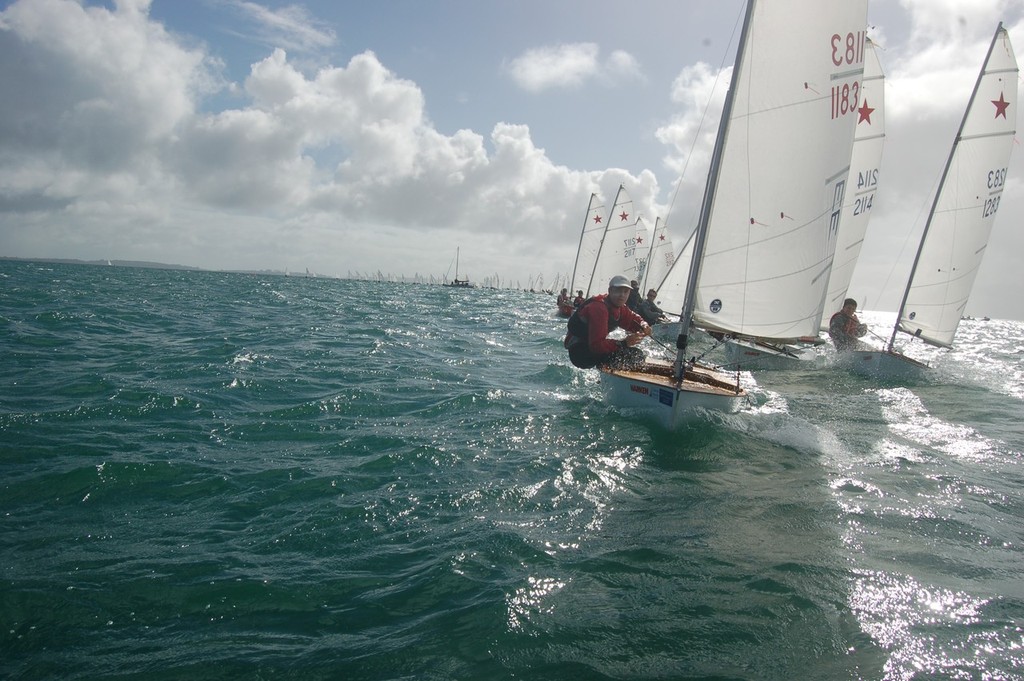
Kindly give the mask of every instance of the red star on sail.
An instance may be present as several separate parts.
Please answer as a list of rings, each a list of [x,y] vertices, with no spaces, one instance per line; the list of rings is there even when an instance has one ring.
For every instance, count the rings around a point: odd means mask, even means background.
[[[602,221],[602,219],[600,215],[595,215],[593,219],[596,224],[600,224]]]
[[[639,236],[635,238],[638,245],[639,244],[643,243],[643,238]]]
[[[663,234],[659,236],[659,240],[664,241],[665,239],[665,238],[664,234]]]
[[[1001,115],[1005,120],[1006,116],[1006,110],[1009,106],[1009,102],[1006,102],[1004,98],[1003,93],[1001,91],[999,100],[989,100],[995,105],[996,109],[995,117],[997,118]]]
[[[625,222],[628,218],[628,212],[627,214],[624,210],[620,215],[620,219]]]
[[[866,121],[870,126],[871,122],[870,115],[876,108],[869,107],[866,97],[861,106],[858,110],[859,115],[858,124]]]

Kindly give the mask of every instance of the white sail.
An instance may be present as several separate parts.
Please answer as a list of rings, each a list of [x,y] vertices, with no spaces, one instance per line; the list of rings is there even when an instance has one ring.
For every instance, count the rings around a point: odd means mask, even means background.
[[[635,246],[634,250],[635,268],[635,275],[634,279],[641,283],[646,278],[646,274],[651,241],[652,243],[651,233],[642,217],[638,216],[635,224],[636,230]]]
[[[606,227],[603,203],[597,193],[592,193],[589,202],[581,233],[576,261],[570,286],[570,293],[574,295],[576,291],[581,290],[585,293],[590,289],[591,279],[604,232]]]
[[[939,347],[950,347],[982,261],[1005,183],[1015,132],[1018,79],[1018,68],[1008,32],[999,24],[963,119],[932,207],[899,316],[898,329]]]
[[[696,259],[689,274],[697,288],[695,297],[684,306],[683,317],[704,328],[751,336],[784,340],[817,334],[847,183],[865,51],[866,0],[823,0],[812,3],[794,0],[755,1],[747,40],[733,73],[730,111],[717,168],[712,165],[694,249]],[[687,277],[678,260],[669,277]]]
[[[659,283],[651,281],[651,287],[658,289],[658,305],[664,309],[669,310],[683,309],[687,286],[686,274],[690,269],[693,255],[694,235],[692,231],[689,237],[680,250],[673,258],[672,262]]]
[[[606,229],[603,236],[590,281],[589,289],[584,289],[586,297],[606,292],[609,280],[616,275],[623,275],[630,279],[636,279],[636,224],[638,217],[633,210],[633,203],[624,186],[620,185],[611,211],[608,216]]]
[[[667,229],[667,222],[662,222],[659,216],[656,220],[644,271],[644,280],[641,286],[641,294],[643,295],[651,288],[657,288],[674,262],[675,254],[671,237]],[[661,299],[663,305],[665,300]]]
[[[873,41],[866,41],[865,62],[850,170],[846,192],[846,201],[827,290],[826,315],[840,309],[845,298],[861,251],[878,185],[885,133],[884,98],[884,75]]]

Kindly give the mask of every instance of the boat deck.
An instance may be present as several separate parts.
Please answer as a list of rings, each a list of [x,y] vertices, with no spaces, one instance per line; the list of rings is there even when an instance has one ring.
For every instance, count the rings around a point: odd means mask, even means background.
[[[736,383],[727,382],[718,377],[721,373],[699,366],[687,369],[683,386],[685,390],[716,395],[728,396],[745,395],[746,391]],[[623,370],[603,368],[602,371],[631,380],[647,382],[668,388],[676,389],[680,387],[673,378],[673,365],[659,362],[648,362],[639,370]]]

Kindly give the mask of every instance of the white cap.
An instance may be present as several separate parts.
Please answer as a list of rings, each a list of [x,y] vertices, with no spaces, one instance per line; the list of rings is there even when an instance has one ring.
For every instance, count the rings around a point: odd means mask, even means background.
[[[622,275],[615,275],[610,281],[609,286],[609,290],[614,288],[618,288],[622,287],[631,288],[631,285],[629,279]]]

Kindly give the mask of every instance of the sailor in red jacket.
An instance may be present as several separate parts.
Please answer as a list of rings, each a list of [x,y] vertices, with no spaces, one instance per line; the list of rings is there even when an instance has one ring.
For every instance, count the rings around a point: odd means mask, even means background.
[[[629,280],[620,274],[610,280],[608,294],[595,296],[587,301],[575,311],[568,321],[568,331],[563,344],[568,351],[571,364],[580,368],[590,368],[600,365],[607,365],[613,368],[626,369],[641,366],[645,357],[644,352],[635,346],[651,333],[651,328],[642,318],[627,307],[626,303],[632,289]],[[608,334],[620,327],[632,333],[622,340],[609,339]]]
[[[856,299],[848,298],[844,301],[843,308],[831,317],[828,332],[837,350],[842,351],[857,349],[860,343],[857,339],[864,336],[867,332],[867,326],[860,322],[856,314],[857,304]]]

